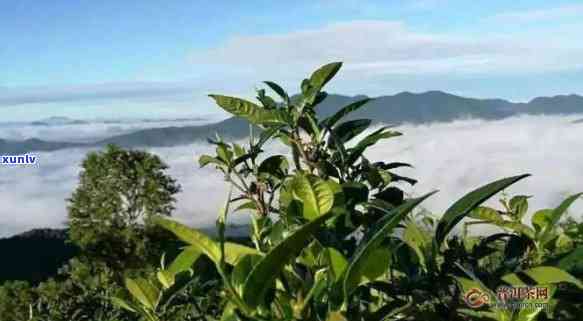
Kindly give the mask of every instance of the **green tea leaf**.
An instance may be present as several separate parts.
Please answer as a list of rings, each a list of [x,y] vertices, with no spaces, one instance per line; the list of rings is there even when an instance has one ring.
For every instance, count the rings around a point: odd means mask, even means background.
[[[583,246],[579,246],[557,261],[556,265],[557,267],[574,274],[583,274]]]
[[[150,310],[155,310],[158,304],[160,296],[160,290],[159,290],[146,280],[142,278],[133,279],[129,278],[125,278],[125,285],[128,290],[136,300],[140,302],[142,305]]]
[[[356,111],[373,99],[367,98],[352,103],[342,108],[333,115],[323,120],[319,125],[323,128],[329,127],[332,128],[340,120],[352,112]]]
[[[551,218],[553,210],[551,209],[544,209],[538,211],[533,214],[531,221],[533,226],[537,232],[538,234],[542,231],[547,229],[547,227],[551,225]]]
[[[157,278],[160,283],[165,288],[163,289],[168,289],[174,285],[175,281],[174,274],[170,272],[163,270],[156,272],[156,275]]]
[[[226,111],[238,117],[241,117],[256,125],[267,125],[286,124],[288,123],[287,114],[285,111],[278,109],[265,109],[251,102],[238,98],[219,95],[208,95],[214,99],[217,104]]]
[[[483,186],[467,194],[460,199],[448,208],[438,224],[435,237],[435,241],[437,248],[439,248],[447,235],[455,226],[458,223],[472,211],[484,202],[497,193],[520,180],[526,177],[530,176],[530,174],[516,176],[502,179]]]
[[[372,254],[379,247],[382,242],[389,234],[406,216],[410,212],[419,204],[436,192],[432,192],[421,197],[409,200],[400,206],[388,211],[384,217],[377,223],[379,227],[371,238],[365,243],[360,246],[354,256],[351,260],[344,277],[344,295],[346,300],[358,284],[364,272],[364,269],[370,260],[375,260]]]
[[[201,168],[206,166],[209,164],[214,164],[218,166],[222,166],[226,165],[225,163],[218,159],[214,157],[207,155],[202,155],[199,159],[199,165]]]
[[[303,204],[303,214],[305,218],[312,220],[317,218],[322,215],[327,213],[332,207],[334,200],[334,191],[328,182],[314,175],[297,174],[291,182],[291,187],[294,197],[301,201]]]
[[[286,157],[281,155],[275,155],[269,157],[263,161],[258,167],[258,171],[260,175],[262,174],[274,177],[279,179],[283,179],[287,175],[289,167],[289,164]]]
[[[518,195],[511,198],[508,204],[513,213],[515,217],[515,220],[520,222],[528,210],[528,200],[529,196],[522,195]]]
[[[243,289],[243,300],[252,308],[256,307],[263,302],[266,293],[285,266],[293,259],[310,243],[312,236],[320,227],[324,222],[332,216],[330,213],[319,217],[303,226],[294,232],[269,252],[256,264],[246,280]]]
[[[219,264],[220,260],[220,254],[221,252],[218,244],[206,235],[198,230],[190,228],[180,223],[160,216],[153,218],[155,224],[156,224],[175,234],[180,239],[185,242],[190,244],[199,250],[212,260],[215,264]]]
[[[498,211],[494,209],[489,207],[480,206],[472,210],[468,215],[468,217],[475,219],[481,220],[488,221],[495,223],[504,221],[503,217],[500,215]]]
[[[136,313],[138,309],[137,307],[136,307],[132,304],[120,298],[116,297],[112,297],[111,300],[114,305],[121,308],[131,312]]]
[[[333,248],[326,248],[326,252],[328,256],[329,262],[330,271],[333,276],[335,281],[339,281],[347,267],[348,263],[347,259],[337,250]]]
[[[195,246],[188,246],[178,255],[166,270],[171,273],[175,275],[181,272],[189,270],[202,254],[199,248]]]
[[[583,193],[580,193],[570,196],[561,203],[558,207],[553,210],[550,216],[550,224],[551,226],[555,226],[559,221],[562,216],[567,210],[571,205],[575,201],[580,198]]]
[[[344,144],[352,139],[361,133],[366,130],[371,123],[371,119],[357,119],[342,123],[334,128],[333,131],[334,136],[339,142]],[[328,144],[332,147],[333,145],[331,139]]]
[[[394,137],[401,136],[402,134],[398,132],[394,131],[385,131],[390,127],[383,127],[370,134],[360,141],[357,145],[352,148],[348,149],[349,156],[346,162],[349,165],[353,164],[365,151],[368,147],[372,146],[382,139],[386,139]]]
[[[540,266],[518,273],[513,273],[505,275],[502,279],[506,282],[513,285],[524,284],[520,279],[519,274],[523,274],[527,276],[533,280],[539,285],[543,285],[554,284],[563,282],[568,283],[575,285],[583,290],[583,283],[579,280],[567,272],[561,269],[556,267],[546,266]]]
[[[311,76],[309,80],[310,84],[317,90],[315,91],[320,91],[336,74],[342,66],[342,62],[334,62],[325,65],[316,70]]]
[[[268,86],[284,100],[284,102],[289,103],[290,99],[289,100],[289,96],[285,90],[280,86],[276,83],[271,81],[264,81],[264,83]]]

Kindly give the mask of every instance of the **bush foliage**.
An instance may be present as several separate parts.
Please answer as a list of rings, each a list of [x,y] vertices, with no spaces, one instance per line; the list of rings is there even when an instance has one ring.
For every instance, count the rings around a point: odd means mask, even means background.
[[[301,93],[293,97],[273,81],[264,83],[278,98],[268,96],[266,89],[258,90],[258,104],[243,99],[210,94],[219,107],[250,122],[250,138],[247,144],[228,143],[217,137],[208,141],[215,146],[216,154],[200,156],[199,166],[211,166],[222,172],[230,188],[216,221],[217,237],[211,236],[167,218],[168,211],[151,211],[147,221],[172,233],[182,243],[178,255],[164,255],[159,263],[131,269],[122,266],[112,270],[106,266],[84,277],[75,277],[85,270],[74,263],[63,281],[50,281],[33,290],[20,283],[11,283],[1,290],[0,297],[14,297],[0,304],[0,310],[24,320],[35,319],[38,312],[47,319],[92,317],[96,320],[319,320],[323,321],[362,320],[577,320],[583,310],[583,246],[581,224],[572,220],[560,221],[581,194],[571,195],[554,208],[531,211],[528,205],[529,195],[503,196],[497,208],[484,205],[495,195],[530,175],[524,174],[500,179],[477,188],[456,201],[438,218],[421,209],[421,204],[436,192],[412,198],[403,191],[403,184],[417,184],[415,179],[399,175],[399,169],[410,165],[398,161],[370,160],[366,151],[381,140],[394,139],[402,134],[389,127],[372,128],[370,119],[348,119],[348,114],[366,106],[368,98],[353,103],[324,119],[318,117],[317,106],[327,96],[323,89],[341,68],[341,63],[331,63],[320,68],[301,83]],[[547,291],[546,305],[530,309],[512,310],[495,304],[500,286],[524,287],[528,285]],[[225,235],[229,217],[240,212],[250,214],[250,231],[247,240],[228,240]],[[44,313],[41,307],[63,301],[62,296],[80,298],[70,307],[44,309],[60,317]],[[265,154],[264,147],[277,141],[288,147],[290,153],[282,155]],[[111,198],[110,191],[95,190],[84,197],[105,202]],[[495,226],[498,232],[481,236],[471,232],[475,225]],[[105,212],[106,218],[127,212],[117,206]],[[133,173],[135,164],[124,162],[123,167]],[[85,269],[96,268],[90,260]],[[49,291],[53,285],[59,290]]]

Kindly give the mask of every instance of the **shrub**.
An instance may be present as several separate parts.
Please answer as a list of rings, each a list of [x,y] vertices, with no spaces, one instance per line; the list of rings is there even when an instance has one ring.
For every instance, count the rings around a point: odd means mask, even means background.
[[[486,305],[478,310],[470,309],[462,298],[472,289],[494,299],[493,289],[500,285],[520,286],[526,284],[548,287],[556,300],[561,301],[565,283],[580,296],[583,283],[570,273],[581,261],[581,248],[562,247],[562,262],[549,261],[550,244],[556,244],[564,233],[554,227],[569,205],[578,198],[579,194],[570,197],[556,208],[534,213],[534,229],[521,223],[527,209],[527,197],[517,196],[504,204],[504,211],[483,207],[483,203],[504,189],[529,175],[519,175],[498,180],[475,189],[451,205],[438,221],[420,211],[418,216],[411,215],[431,193],[418,197],[407,197],[398,184],[415,184],[416,180],[398,175],[398,169],[410,165],[395,161],[371,161],[366,156],[366,150],[380,141],[401,135],[389,127],[371,128],[371,119],[346,119],[350,113],[364,107],[370,99],[356,101],[323,120],[318,117],[317,106],[327,95],[322,89],[340,69],[342,63],[331,63],[320,68],[301,83],[301,94],[292,98],[275,82],[264,82],[279,98],[279,102],[259,89],[257,98],[260,104],[233,97],[210,95],[220,107],[234,115],[246,119],[252,125],[248,146],[225,142],[219,137],[210,141],[216,148],[216,154],[200,156],[200,166],[213,166],[223,173],[231,189],[217,219],[218,238],[214,239],[198,231],[161,216],[154,218],[155,223],[172,232],[188,245],[175,261],[146,278],[126,278],[127,297],[113,299],[116,304],[149,320],[158,320],[182,285],[198,275],[192,265],[203,256],[213,261],[220,278],[222,298],[219,317],[223,320],[464,320],[468,319],[525,320],[577,317],[557,304],[547,311],[513,311]],[[250,246],[226,241],[225,232],[229,215],[239,211],[251,212]],[[506,232],[484,237],[452,235],[459,222],[470,218],[482,220],[481,224],[494,224]],[[264,144],[276,140],[289,147],[289,155],[264,155]]]

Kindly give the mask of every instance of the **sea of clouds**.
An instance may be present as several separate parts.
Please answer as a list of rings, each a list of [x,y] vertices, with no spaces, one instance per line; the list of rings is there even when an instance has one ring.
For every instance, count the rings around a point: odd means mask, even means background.
[[[468,120],[420,125],[404,125],[397,128],[404,136],[384,141],[368,151],[367,156],[372,160],[402,161],[412,163],[415,168],[403,169],[399,173],[419,179],[419,184],[406,190],[414,196],[436,189],[440,191],[423,204],[434,213],[441,213],[453,202],[470,190],[499,178],[525,173],[534,174],[508,189],[509,194],[534,195],[531,199],[531,209],[554,207],[566,196],[583,190],[583,123],[573,123],[582,116],[521,116],[496,121]],[[66,199],[77,185],[81,161],[89,149],[70,149],[52,152],[38,153],[38,164],[30,167],[0,167],[0,237],[7,236],[33,228],[62,226],[66,220]],[[197,143],[192,145],[164,148],[148,148],[159,156],[170,166],[169,172],[182,186],[182,191],[177,198],[177,209],[173,217],[192,225],[203,227],[214,223],[219,208],[226,198],[227,186],[218,172],[211,168],[199,168],[197,162],[199,155],[212,152],[212,146]],[[575,203],[569,214],[579,218],[583,212],[583,200]],[[285,149],[277,145],[267,147],[268,152],[284,153]],[[245,222],[245,214],[235,214],[233,219],[238,223]],[[495,197],[490,204],[497,204]]]
[[[201,125],[213,122],[214,118],[200,117],[202,118],[184,119],[154,120],[147,120],[103,121],[91,121],[84,124],[35,125],[32,123],[0,123],[0,139],[12,140],[17,141],[33,138],[37,138],[47,141],[72,142],[86,143],[93,142],[113,136],[125,134],[148,128],[157,128],[173,126],[188,126]]]

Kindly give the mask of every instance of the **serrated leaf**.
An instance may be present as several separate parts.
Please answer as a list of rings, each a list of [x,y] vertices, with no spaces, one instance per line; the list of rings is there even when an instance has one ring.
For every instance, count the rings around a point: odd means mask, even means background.
[[[288,122],[287,115],[285,111],[278,109],[266,109],[246,100],[238,98],[219,95],[208,95],[222,108],[235,116],[244,118],[256,125],[268,125],[287,124]]]
[[[465,217],[484,202],[497,193],[520,180],[526,177],[530,176],[530,173],[518,176],[510,177],[495,181],[479,188],[465,195],[448,208],[438,224],[435,237],[436,246],[439,248],[449,232]]]
[[[268,253],[256,264],[246,280],[243,289],[243,300],[252,308],[256,307],[263,302],[266,292],[272,285],[274,281],[280,274],[285,266],[294,258],[310,243],[312,236],[320,227],[324,222],[332,216],[330,212],[304,225],[293,233],[280,243]]]
[[[332,207],[334,200],[334,191],[328,182],[314,175],[297,174],[291,181],[291,187],[294,197],[303,203],[303,214],[305,218],[312,220],[328,212]]]

